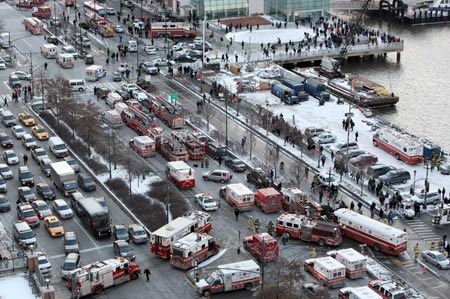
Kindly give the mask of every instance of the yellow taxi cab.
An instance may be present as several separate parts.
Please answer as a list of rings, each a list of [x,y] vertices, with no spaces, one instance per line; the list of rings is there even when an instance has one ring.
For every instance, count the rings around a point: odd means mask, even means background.
[[[60,237],[64,235],[64,229],[62,224],[56,216],[48,216],[44,218],[44,224],[46,229],[52,238],[53,237]]]
[[[25,126],[34,126],[36,124],[34,119],[29,113],[25,112],[23,113],[19,113],[18,116],[20,122]]]
[[[32,134],[39,140],[45,140],[49,139],[49,135],[47,131],[41,126],[37,125],[32,127]]]

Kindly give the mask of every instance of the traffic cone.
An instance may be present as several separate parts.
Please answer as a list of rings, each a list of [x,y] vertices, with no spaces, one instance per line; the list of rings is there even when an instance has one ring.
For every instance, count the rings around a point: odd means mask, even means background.
[[[422,270],[422,273],[426,273],[427,271],[426,266],[424,266]]]

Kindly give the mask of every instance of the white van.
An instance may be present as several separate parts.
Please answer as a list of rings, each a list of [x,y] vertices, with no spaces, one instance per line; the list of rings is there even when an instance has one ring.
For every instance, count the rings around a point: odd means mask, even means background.
[[[110,111],[106,111],[102,116],[103,121],[112,128],[120,128],[122,124],[122,119],[120,113],[119,113],[115,110],[108,110]]]
[[[31,245],[33,245],[35,249],[37,246],[37,241],[35,233],[32,230],[29,225],[25,222],[19,221],[20,222],[16,222],[13,226],[13,232],[14,238],[19,245],[23,246],[23,248],[27,248]]]
[[[58,158],[63,158],[67,156],[68,156],[68,151],[67,147],[60,137],[54,136],[55,137],[50,137],[48,142],[50,151]]]
[[[75,48],[73,46],[67,45],[68,46],[63,46],[61,49],[62,53],[69,54],[71,54],[75,59],[78,58],[79,54]]]
[[[91,81],[97,81],[106,76],[106,72],[107,73],[104,67],[97,65],[91,65],[85,69],[85,76],[86,80]]]
[[[81,92],[85,90],[86,88],[86,84],[84,79],[71,79],[69,80],[69,84],[70,86],[72,91],[77,91]]]
[[[110,92],[107,97],[105,101],[107,105],[111,107],[112,108],[114,108],[115,104],[122,101],[122,97],[116,92]]]
[[[132,39],[128,41],[128,51],[131,52],[137,52],[138,50],[138,48],[137,41],[133,39]]]
[[[10,111],[6,109],[2,109],[0,113],[1,122],[7,127],[11,127],[16,125],[16,118]]]
[[[73,68],[74,66],[74,56],[71,54],[63,53],[59,53],[56,61],[57,63],[57,64],[61,65],[62,68]]]
[[[41,53],[45,58],[50,59],[56,58],[58,52],[57,50],[57,46],[52,44],[43,44],[40,49],[41,49]]]
[[[119,103],[116,103],[114,108],[120,115],[123,111],[128,110],[129,106],[126,104],[122,102],[117,102]]]

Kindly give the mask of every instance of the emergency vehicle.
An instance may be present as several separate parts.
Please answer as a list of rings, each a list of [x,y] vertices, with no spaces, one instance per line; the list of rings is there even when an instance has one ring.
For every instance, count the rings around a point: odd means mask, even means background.
[[[187,161],[189,158],[185,145],[176,139],[168,134],[163,134],[161,137],[161,143],[159,151],[163,157],[164,157],[169,161]]]
[[[176,138],[179,141],[183,143],[186,147],[187,152],[190,160],[201,160],[204,158],[206,151],[205,146],[193,139],[191,139],[191,137],[190,133],[186,130],[179,130],[175,131],[172,131],[172,136]]]
[[[154,113],[156,117],[157,117],[165,124],[169,127],[173,129],[179,129],[183,128],[185,124],[185,120],[182,112],[182,108],[176,105],[169,102],[162,96],[158,96],[153,98],[150,104],[149,110]]]
[[[56,59],[57,64],[58,64],[63,68],[73,68],[75,63],[74,58],[75,57],[71,54],[65,53],[59,53]]]
[[[345,266],[340,263],[334,259],[330,257],[323,257],[319,258],[315,258],[304,260],[304,268],[306,272],[310,272],[319,282],[322,285],[330,287],[337,287],[345,284],[345,279],[346,273]]]
[[[25,18],[23,22],[25,26],[25,29],[35,35],[38,35],[44,33],[44,23],[39,19],[35,17],[28,17],[30,18]]]
[[[374,291],[378,294],[382,296],[383,299],[406,299],[406,293],[404,289],[398,286],[395,282],[379,280],[374,280],[369,282],[368,287]]]
[[[171,181],[179,188],[188,188],[195,187],[195,170],[183,161],[173,161],[167,163],[166,173],[170,181]]]
[[[250,252],[258,261],[262,261],[267,263],[273,261],[277,259],[279,255],[279,248],[277,240],[268,233],[260,233],[262,234],[257,234],[249,236],[244,237],[243,242],[244,248]]]
[[[193,130],[191,133],[191,139],[195,140],[201,144],[205,147],[205,152],[206,150],[206,145],[207,145],[209,140],[208,136],[201,131],[199,130]]]
[[[75,0],[65,0],[65,5],[66,7],[73,6],[74,6],[74,4]]]
[[[333,212],[337,221],[341,224],[343,233],[347,237],[368,245],[378,251],[393,255],[397,255],[402,252],[406,251],[407,247],[407,233],[392,226],[383,223],[345,208],[341,208]]]
[[[266,188],[258,189],[255,195],[255,200],[256,204],[263,212],[267,213],[271,213],[278,212],[281,210],[282,202],[282,196],[278,191],[271,187],[270,188]]]
[[[187,270],[197,266],[203,261],[219,253],[219,245],[216,239],[207,234],[202,234],[193,232],[187,235],[172,243],[171,248],[170,264],[175,267],[183,270]]]
[[[125,124],[136,132],[140,135],[147,135],[148,131],[152,126],[154,122],[153,118],[143,112],[137,108],[130,106],[129,105],[128,109],[122,111],[121,114],[122,120]]]
[[[242,261],[218,266],[218,270],[214,271],[205,278],[196,283],[198,293],[205,297],[209,298],[212,293],[224,292],[245,289],[249,290],[260,284],[260,268],[256,262],[251,260]]]
[[[230,205],[236,208],[240,211],[245,210],[249,210],[253,209],[254,205],[254,193],[248,187],[241,183],[237,183],[235,184],[230,184],[226,186],[225,191],[225,198]]]
[[[290,238],[300,239],[304,241],[317,243],[321,246],[329,245],[330,246],[339,246],[342,242],[342,238],[339,225],[324,221],[308,219],[305,215],[303,215],[284,213],[277,218],[276,227],[275,231],[278,235],[282,235],[286,232]]]
[[[438,210],[437,215],[434,216],[432,225],[442,225],[450,223],[450,204],[446,204],[442,203],[442,204],[438,206]]]
[[[106,76],[107,72],[105,68],[101,66],[97,65],[92,65],[86,68],[85,69],[85,76],[88,82],[89,81],[97,81]]]
[[[120,113],[116,110],[107,110],[109,111],[105,111],[102,115],[102,119],[106,124],[112,128],[119,128],[121,127],[123,122]]]
[[[40,49],[41,51],[41,53],[45,58],[50,59],[56,58],[58,51],[58,47],[52,44],[43,44]]]
[[[155,142],[155,147],[157,151],[160,151],[161,149],[161,138],[163,134],[164,130],[159,126],[155,123],[150,127],[150,128],[147,133],[148,136],[152,138]]]
[[[51,17],[51,12],[52,14],[51,8],[48,6],[41,6],[39,7],[33,7],[32,17],[36,17],[42,19],[47,19]]]
[[[16,2],[16,6],[20,8],[31,8],[37,5],[39,5],[45,3],[45,0],[18,0],[20,1]]]
[[[282,196],[283,194],[282,203],[283,209],[292,213],[299,213],[300,208],[300,204],[303,203],[305,196],[304,192],[302,191],[298,188],[282,188],[281,190]]]
[[[133,138],[129,141],[129,146],[139,155],[144,158],[150,157],[155,155],[155,141],[149,137],[144,135],[145,136],[137,136]]]
[[[115,34],[115,25],[107,20],[106,18],[98,16],[96,13],[92,12],[86,12],[85,15],[85,22],[94,32],[98,32],[101,36],[106,37],[113,37]]]
[[[397,160],[401,160],[408,164],[415,164],[423,162],[423,145],[411,137],[399,132],[389,128],[382,128],[377,130],[373,137],[373,142],[374,146],[378,147],[391,154],[395,156]]]
[[[361,287],[349,287],[340,289],[339,292],[338,298],[341,299],[383,299],[383,298],[367,286],[363,286]]]
[[[174,38],[183,37],[187,38],[192,37],[196,37],[196,32],[194,28],[190,27],[188,23],[174,22],[169,22],[159,23],[153,22],[150,27],[151,31],[151,36],[155,38],[166,37],[170,37]]]
[[[357,251],[352,248],[348,248],[346,249],[336,250],[327,252],[327,255],[332,257],[341,263],[346,267],[346,275],[351,279],[356,279],[367,276],[367,258],[363,255]]]
[[[207,233],[212,230],[211,217],[208,213],[201,211],[195,211],[177,218],[150,234],[150,249],[151,253],[165,259],[170,259],[170,247],[172,243],[192,232],[202,233],[206,232]]]
[[[137,264],[122,257],[117,257],[93,263],[71,271],[66,285],[72,292],[75,296],[77,298],[93,294],[97,295],[103,292],[104,289],[132,280],[136,280],[141,272],[141,270]]]

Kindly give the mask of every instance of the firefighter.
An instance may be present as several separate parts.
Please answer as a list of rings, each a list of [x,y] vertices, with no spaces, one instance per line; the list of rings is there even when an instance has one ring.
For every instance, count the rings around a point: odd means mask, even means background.
[[[311,255],[312,253],[312,258],[317,258],[317,253],[315,247],[314,249],[313,247],[312,251]]]
[[[428,250],[433,251],[436,249],[435,243],[433,240],[430,245],[430,249]]]
[[[248,223],[248,226],[249,230],[253,231],[254,229],[254,221],[253,216],[250,216],[247,223]]]
[[[208,168],[209,166],[209,162],[208,158],[205,158],[205,168]]]
[[[417,242],[414,248],[415,258],[415,262],[417,262],[419,257],[420,251],[420,249],[418,244]]]
[[[259,219],[257,219],[254,221],[254,225],[256,233],[259,233],[260,222]]]
[[[235,220],[238,221],[238,217],[240,212],[238,208],[235,206],[234,215],[235,213]]]
[[[281,238],[282,240],[283,245],[287,245],[289,238],[289,234],[285,231],[282,236]]]
[[[274,229],[272,220],[271,222],[270,220],[267,226],[267,231],[269,235],[273,235]]]

